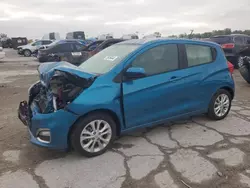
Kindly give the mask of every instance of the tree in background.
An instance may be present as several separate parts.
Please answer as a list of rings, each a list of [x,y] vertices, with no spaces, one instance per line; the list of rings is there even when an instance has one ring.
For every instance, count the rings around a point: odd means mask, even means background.
[[[154,32],[154,35],[160,37],[161,37],[161,33],[159,32]]]
[[[7,34],[1,33],[0,35],[0,39],[2,39],[7,38]]]
[[[177,37],[182,38],[190,38],[190,36],[193,38],[209,38],[213,36],[219,35],[223,35],[238,34],[243,34],[250,35],[250,30],[236,30],[232,31],[230,28],[226,28],[223,30],[213,30],[212,32],[196,33],[192,33],[191,35],[187,35],[186,33],[181,34]],[[171,35],[173,36],[168,36],[171,37],[176,35]]]

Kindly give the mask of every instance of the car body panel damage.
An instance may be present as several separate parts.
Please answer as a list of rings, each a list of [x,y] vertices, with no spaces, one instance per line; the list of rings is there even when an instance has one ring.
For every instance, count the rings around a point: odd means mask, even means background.
[[[143,40],[131,40],[116,44],[109,47],[90,58],[78,67],[66,62],[59,62],[43,64],[39,67],[40,80],[29,89],[29,102],[19,108],[20,117],[28,116],[29,123],[27,123],[30,131],[32,143],[45,147],[66,149],[70,143],[79,152],[87,156],[95,156],[101,154],[114,139],[117,134],[141,127],[146,127],[189,116],[208,113],[212,119],[220,120],[226,117],[229,111],[234,92],[234,82],[232,78],[232,71],[220,46],[214,43],[190,40],[147,39]],[[215,108],[214,103],[224,105]],[[226,99],[226,103],[216,102]],[[219,110],[219,115],[214,114]]]

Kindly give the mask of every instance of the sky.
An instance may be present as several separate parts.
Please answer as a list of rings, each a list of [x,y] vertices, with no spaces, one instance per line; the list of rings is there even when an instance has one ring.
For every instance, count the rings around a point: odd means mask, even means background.
[[[129,34],[139,32],[139,36],[150,34],[157,31],[163,34],[161,35],[168,36],[174,34],[189,33],[192,28],[196,32],[200,32],[211,31],[215,29],[221,29],[228,28],[245,30],[250,28],[250,0],[211,0],[207,1],[203,0],[0,0],[0,33],[6,33],[9,37],[22,36],[32,39],[39,39],[45,34],[51,32],[59,32],[61,37],[64,38],[67,32],[79,30],[84,31],[87,37],[95,37],[101,34],[111,33],[116,37],[120,37],[124,34]]]

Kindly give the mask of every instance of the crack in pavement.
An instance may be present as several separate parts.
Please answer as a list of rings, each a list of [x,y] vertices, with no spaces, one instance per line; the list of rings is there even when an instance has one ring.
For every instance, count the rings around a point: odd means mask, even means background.
[[[136,180],[131,177],[128,161],[134,157],[151,157],[162,156],[158,154],[141,155],[141,154],[136,155],[126,156],[123,152],[118,150],[119,148],[128,149],[134,146],[131,144],[117,144],[111,151],[116,153],[120,155],[124,158],[123,163],[126,170],[125,175],[119,176],[105,185],[106,188],[113,183],[122,179],[120,178],[125,178],[121,186],[123,188],[159,187],[158,186],[155,181],[154,177],[158,174],[165,171],[169,172],[169,173],[175,184],[180,187],[184,187],[180,180],[183,180],[189,184],[193,188],[201,186],[205,188],[210,188],[223,186],[224,184],[228,185],[230,183],[234,184],[239,182],[239,178],[235,176],[235,172],[239,172],[244,173],[246,169],[250,168],[250,149],[247,144],[248,142],[237,144],[230,142],[230,139],[237,138],[246,137],[250,135],[238,136],[220,132],[215,129],[211,127],[206,126],[206,124],[196,121],[192,116],[190,120],[184,120],[187,122],[179,122],[172,124],[168,125],[159,125],[142,132],[141,136],[131,135],[128,136],[132,137],[141,138],[145,139],[148,143],[157,147],[163,155],[164,159],[159,163],[158,167],[152,170],[144,177],[142,179]],[[190,183],[189,179],[183,177],[182,173],[176,171],[175,167],[170,161],[170,154],[166,151],[172,151],[171,155],[181,149],[190,150],[198,152],[199,156],[210,162],[213,165],[224,175],[213,178],[214,181],[209,180],[200,184]],[[196,148],[200,145],[194,145],[186,147],[183,147],[179,141],[172,136],[172,126],[176,126],[184,124],[189,121],[210,130],[214,131],[223,136],[223,140],[208,146],[201,146],[206,150],[200,150]],[[222,147],[217,147],[221,144],[228,144],[225,146],[223,146],[223,150],[225,150],[233,147],[241,149],[246,155],[242,164],[238,166],[234,167],[229,167],[223,164],[222,160],[217,160],[209,158],[207,154],[222,150]],[[154,129],[160,126],[166,128],[170,140],[171,140],[178,145],[174,148],[168,148],[153,142],[148,138],[146,134]],[[19,165],[10,167],[1,170],[5,171],[9,170],[14,171],[17,169],[22,169],[26,171],[33,177],[34,181],[38,184],[40,188],[49,188],[44,178],[35,174],[35,170],[37,165],[46,160],[46,159],[41,160],[43,161],[38,160],[39,162],[34,165],[27,164],[25,165]],[[22,149],[12,145],[8,145],[8,147]],[[250,120],[246,118],[246,121],[250,122]],[[27,168],[31,166],[32,166],[28,171]],[[10,166],[15,164],[9,163]],[[244,119],[241,114],[241,119]],[[249,174],[245,174],[249,176]]]

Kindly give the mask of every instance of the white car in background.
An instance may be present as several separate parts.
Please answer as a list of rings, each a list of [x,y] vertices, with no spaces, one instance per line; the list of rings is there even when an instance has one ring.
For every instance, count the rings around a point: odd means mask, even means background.
[[[20,55],[25,55],[23,56],[28,57],[37,50],[43,46],[45,46],[50,44],[54,41],[50,40],[40,40],[33,42],[26,45],[18,46],[17,48],[19,56]]]
[[[3,50],[1,42],[0,43],[0,59],[1,61],[4,57],[5,59],[5,52]]]
[[[126,40],[135,39],[139,39],[138,35],[136,34],[127,34],[129,35],[124,35],[123,34],[122,39]]]

